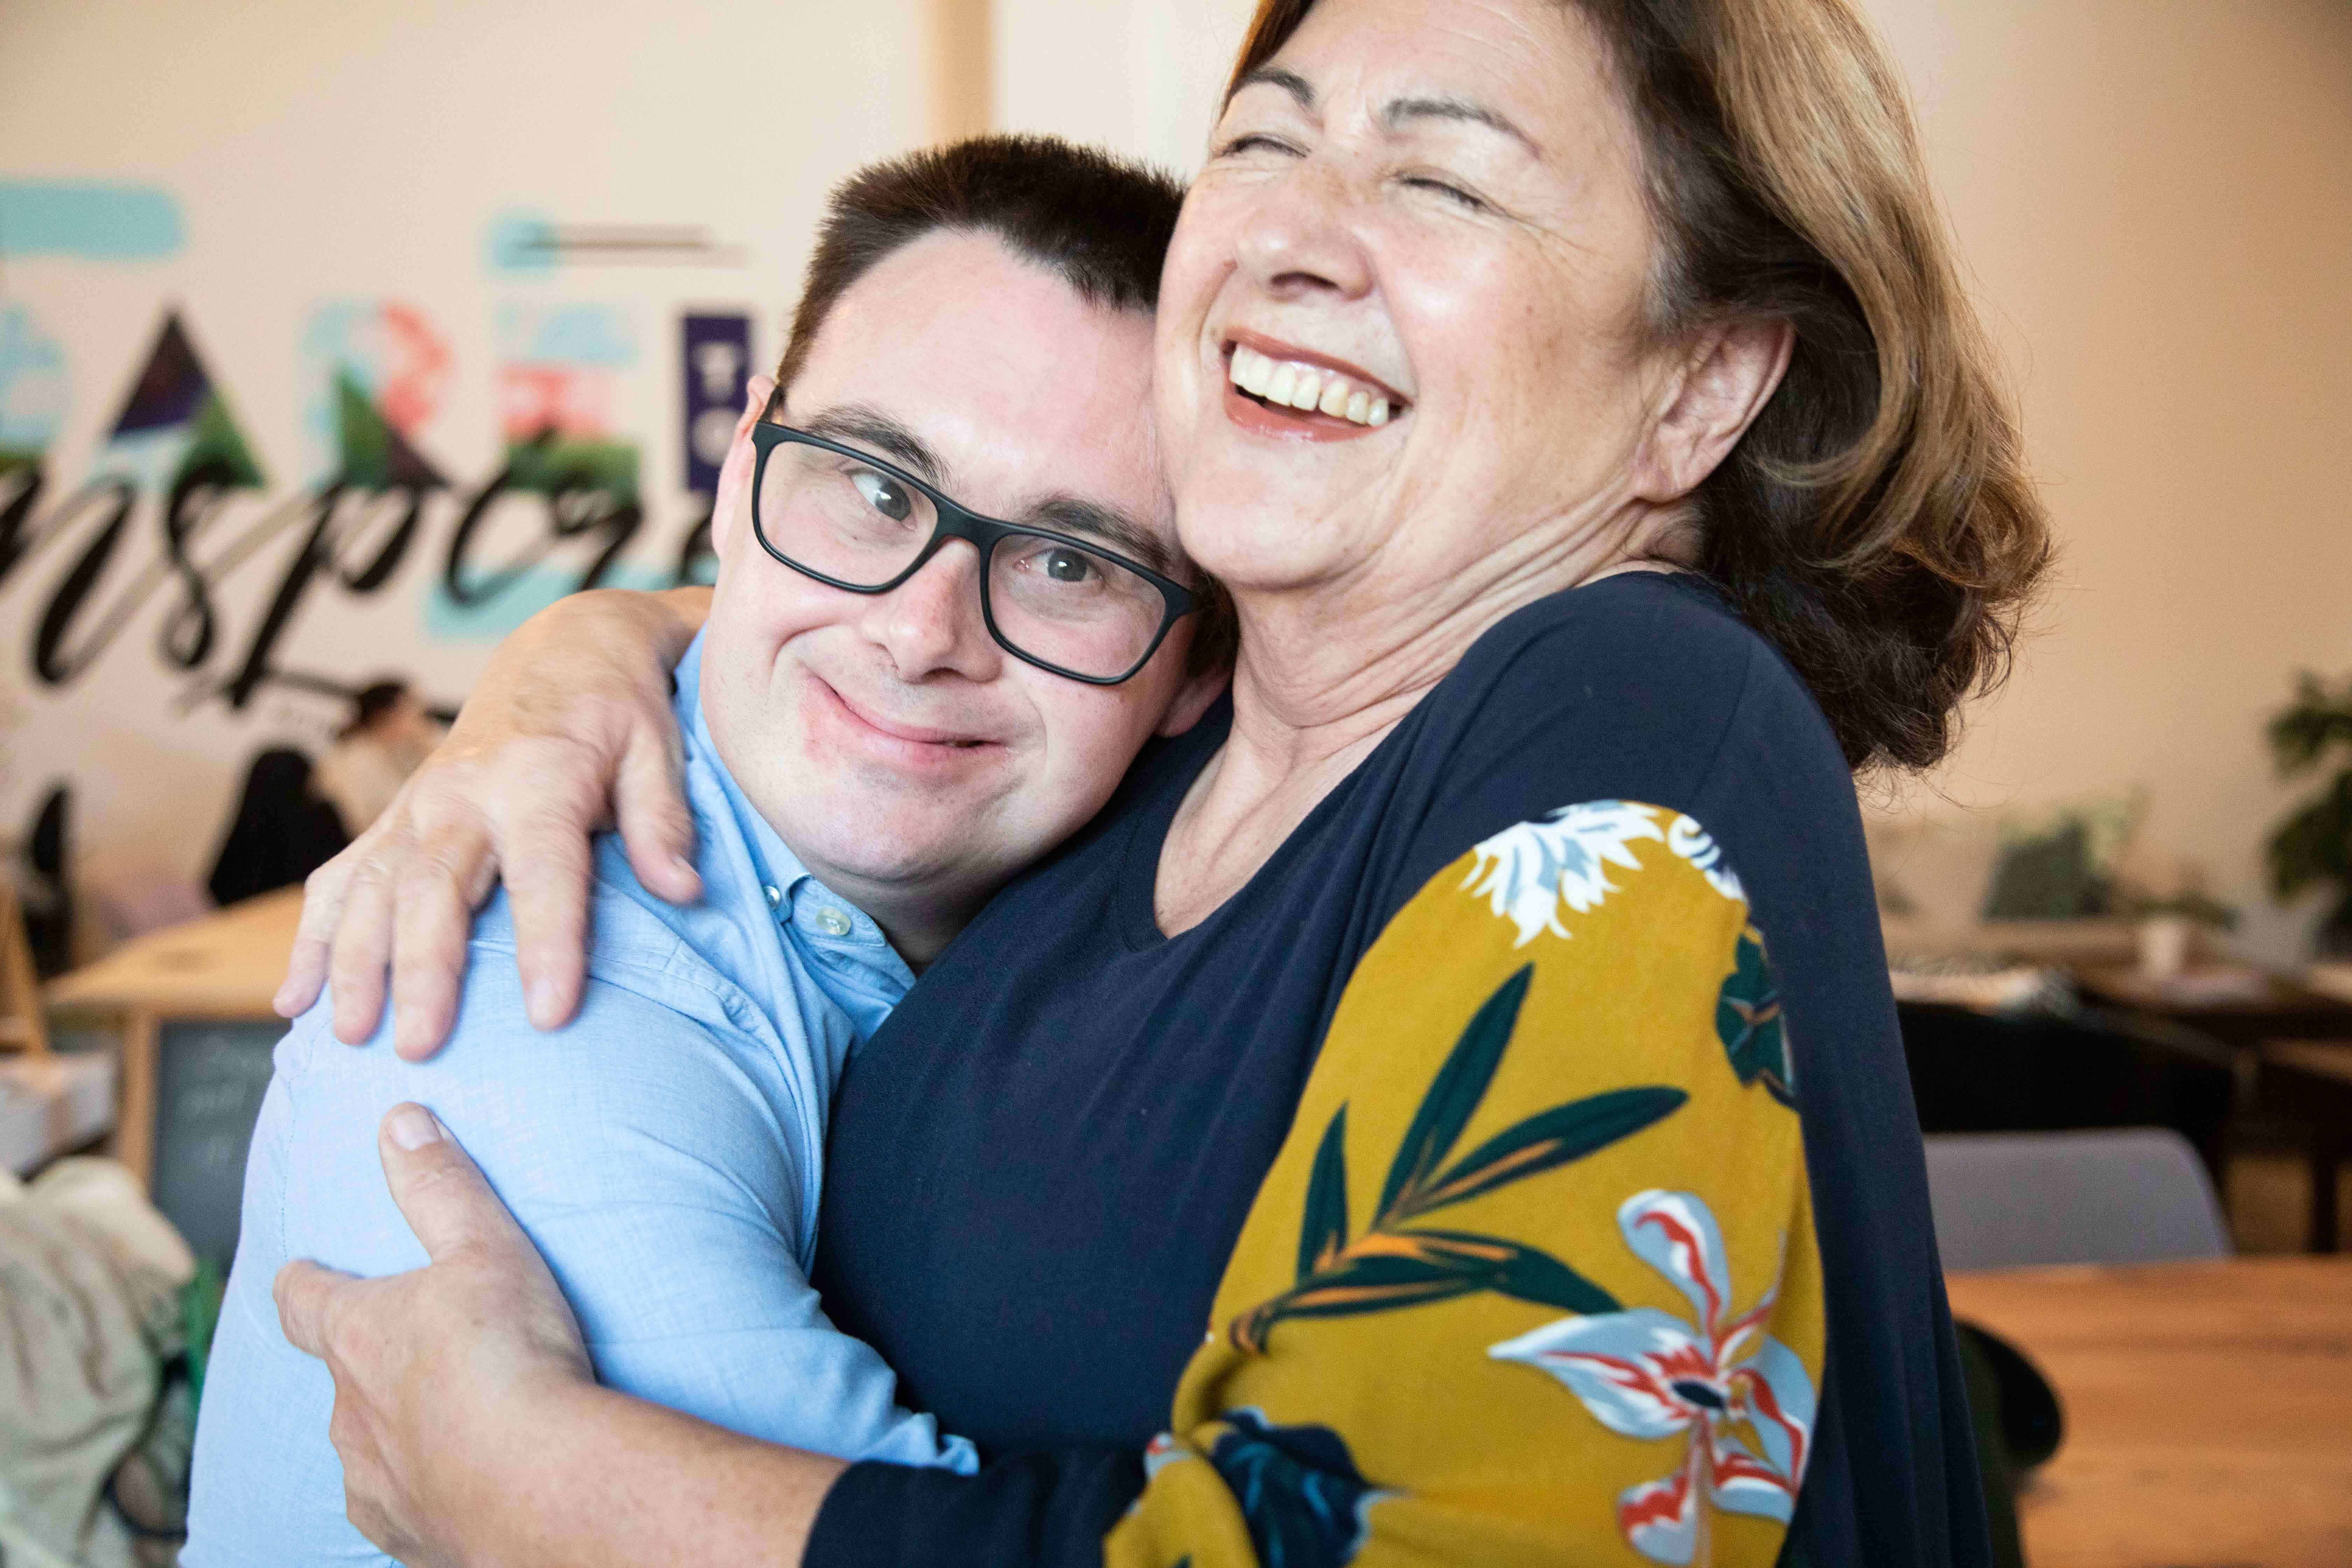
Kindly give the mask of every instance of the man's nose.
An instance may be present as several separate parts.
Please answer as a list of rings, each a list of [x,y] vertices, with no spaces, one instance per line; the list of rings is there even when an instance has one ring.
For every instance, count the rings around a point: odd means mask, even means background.
[[[987,630],[982,609],[978,575],[981,564],[978,550],[967,541],[949,540],[915,574],[891,591],[873,597],[860,623],[865,632],[891,658],[898,679],[909,683],[947,671],[982,681],[993,679],[1001,668],[1001,653]]]

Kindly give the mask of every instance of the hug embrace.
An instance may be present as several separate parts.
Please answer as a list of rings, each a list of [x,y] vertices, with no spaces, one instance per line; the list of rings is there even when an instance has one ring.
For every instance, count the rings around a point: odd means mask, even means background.
[[[1995,680],[2050,547],[1993,373],[1955,275],[1895,76],[1848,0],[1265,0],[1192,187],[1048,139],[986,137],[864,170],[835,192],[775,381],[755,381],[716,496],[714,590],[578,595],[500,650],[448,741],[375,826],[313,879],[198,1436],[190,1568],[244,1563],[1334,1565],[1347,1563],[1980,1564],[1990,1550],[1853,780],[1937,759],[1964,699]]]

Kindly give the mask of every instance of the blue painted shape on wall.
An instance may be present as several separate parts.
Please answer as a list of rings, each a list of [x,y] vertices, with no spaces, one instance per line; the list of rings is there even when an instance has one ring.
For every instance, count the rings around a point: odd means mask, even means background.
[[[631,368],[637,361],[635,325],[625,307],[616,304],[588,302],[533,304],[509,302],[497,309],[494,327],[501,356],[509,363],[600,368],[616,370]]]
[[[551,224],[543,215],[526,209],[513,209],[497,214],[491,220],[486,236],[486,258],[492,271],[512,274],[543,274],[554,271],[559,258]]]
[[[47,256],[108,261],[153,260],[175,256],[185,247],[185,228],[179,205],[171,193],[152,185],[0,178],[0,256],[17,258]]]
[[[68,399],[65,356],[60,342],[48,333],[26,305],[0,302],[0,468],[6,468],[11,455],[23,458],[37,456],[45,450],[62,425]]]

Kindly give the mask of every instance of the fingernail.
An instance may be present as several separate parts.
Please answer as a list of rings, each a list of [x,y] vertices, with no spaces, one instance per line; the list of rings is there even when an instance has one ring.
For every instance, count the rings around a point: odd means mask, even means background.
[[[389,1117],[389,1129],[393,1141],[404,1151],[413,1152],[426,1144],[443,1139],[444,1131],[436,1118],[421,1107],[410,1105],[397,1108]]]

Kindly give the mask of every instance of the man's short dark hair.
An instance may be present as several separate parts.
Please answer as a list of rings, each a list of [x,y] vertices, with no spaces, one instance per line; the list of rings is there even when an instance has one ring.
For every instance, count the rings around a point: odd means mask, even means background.
[[[831,193],[776,378],[780,395],[789,391],[834,305],[865,273],[904,247],[938,231],[993,235],[1016,255],[1053,271],[1090,304],[1149,314],[1155,308],[1161,269],[1184,194],[1180,182],[1147,165],[1047,135],[992,133],[869,164]],[[1231,603],[1221,585],[1201,574],[1197,584],[1206,597],[1194,631],[1190,665],[1198,671],[1231,661],[1236,637]]]
[[[776,380],[787,390],[808,356],[820,327],[841,295],[873,267],[904,247],[938,230],[992,234],[1017,255],[1055,272],[1089,303],[1149,313],[1155,307],[1161,267],[1184,192],[1174,179],[1145,165],[1048,135],[980,136],[869,165],[844,181],[831,194]]]

